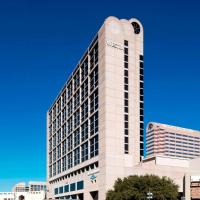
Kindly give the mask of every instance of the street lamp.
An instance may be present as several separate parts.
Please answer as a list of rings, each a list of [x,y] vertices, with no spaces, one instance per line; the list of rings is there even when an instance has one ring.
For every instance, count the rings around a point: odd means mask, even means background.
[[[147,199],[153,199],[153,193],[149,191],[147,194]]]

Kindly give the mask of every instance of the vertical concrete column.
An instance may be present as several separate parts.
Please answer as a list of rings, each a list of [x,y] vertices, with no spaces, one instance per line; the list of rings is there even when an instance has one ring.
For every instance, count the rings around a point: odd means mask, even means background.
[[[185,184],[184,185],[185,189],[184,187],[185,194],[184,195],[186,200],[190,200],[191,198],[190,183],[191,181],[190,174],[186,173],[185,176]]]

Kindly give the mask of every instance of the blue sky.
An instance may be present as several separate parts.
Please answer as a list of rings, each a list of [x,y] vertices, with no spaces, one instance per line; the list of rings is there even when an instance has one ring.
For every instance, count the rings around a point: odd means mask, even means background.
[[[101,26],[105,18],[111,15],[121,18],[127,18],[136,17],[143,23],[145,31],[144,45],[145,53],[145,122],[154,121],[200,130],[199,116],[200,112],[200,25],[200,14],[199,10],[200,2],[193,0],[180,1],[176,0],[161,1],[155,0],[138,1],[133,0],[113,1],[91,1],[37,0],[1,1],[0,3],[0,132],[0,191],[10,191],[12,186],[19,181],[38,180],[45,180],[46,176],[46,111],[56,96],[93,37]]]

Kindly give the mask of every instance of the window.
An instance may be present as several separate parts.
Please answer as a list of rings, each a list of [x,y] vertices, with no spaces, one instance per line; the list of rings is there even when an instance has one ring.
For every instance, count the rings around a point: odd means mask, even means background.
[[[56,115],[56,105],[54,105],[53,110],[53,121],[55,119]]]
[[[69,185],[65,185],[64,188],[64,192],[69,192]]]
[[[127,56],[128,52],[128,48],[125,47],[124,50],[124,54],[126,54]]]
[[[81,109],[81,117],[82,121],[83,121],[88,118],[88,100],[87,100],[82,104]]]
[[[88,96],[88,77],[84,82],[81,87],[81,97],[82,103]]]
[[[70,184],[70,191],[75,191],[76,190],[76,186],[75,183],[71,183],[73,184]]]
[[[57,133],[57,143],[59,144],[61,141],[61,129],[59,129]]]
[[[90,119],[90,134],[92,135],[98,132],[98,112],[97,112],[91,116]]]
[[[71,99],[67,105],[68,116],[69,118],[72,113],[73,111],[73,103]]]
[[[88,142],[87,142],[82,145],[81,146],[81,161],[84,162],[86,160],[88,160]]]
[[[128,107],[124,107],[124,111],[126,115],[128,112]]]
[[[58,174],[60,174],[61,170],[61,161],[60,159],[57,163],[58,170]]]
[[[143,55],[140,55],[140,60],[143,61],[144,57],[143,59]]]
[[[63,140],[66,136],[66,122],[62,127],[62,138]]]
[[[75,110],[79,107],[80,103],[80,91],[79,90],[75,93],[74,98],[74,110]]]
[[[88,73],[88,56],[84,61],[82,65],[81,66],[81,77],[82,81],[87,77]]]
[[[127,76],[128,78],[128,70],[124,70],[124,76]]]
[[[91,92],[95,89],[93,88],[96,88],[98,84],[98,66],[96,66],[94,70],[91,72],[90,77],[90,90]]]
[[[80,143],[80,135],[79,130],[80,132],[79,127],[74,133],[74,147],[78,146]]]
[[[57,195],[58,193],[58,188],[55,188],[54,190],[54,194]]]
[[[56,160],[56,149],[54,149],[53,152],[53,162],[57,161]]]
[[[128,91],[128,85],[124,85],[124,90]]]
[[[129,150],[128,148],[128,144],[124,144],[125,152],[127,155]]]
[[[140,68],[143,68],[144,67],[143,62],[140,62]]]
[[[143,82],[142,82],[140,82],[140,88],[142,88],[143,90],[144,84]]]
[[[72,118],[71,116],[67,122],[68,130],[67,128],[68,134],[68,135],[72,132],[73,128],[73,123]]]
[[[144,124],[142,123],[140,123],[140,129],[144,129]]]
[[[140,68],[140,74],[143,75],[144,73],[144,69]]]
[[[68,142],[68,151],[71,151],[72,149],[72,135],[70,135],[67,140]]]
[[[61,114],[59,114],[57,118],[57,128],[59,129],[61,125]]]
[[[53,123],[52,122],[52,111],[49,111],[49,124]]]
[[[128,129],[128,122],[126,121],[125,120],[124,127]]]
[[[127,46],[128,46],[128,41],[126,40],[124,40],[124,45]]]
[[[98,108],[98,89],[97,89],[91,94],[90,99],[90,112],[91,114],[97,110]]]
[[[49,153],[49,164],[52,164],[52,153]]]
[[[59,99],[57,103],[57,112],[59,113],[61,110],[61,99]]]
[[[62,95],[62,107],[64,107],[66,103],[66,91],[65,89]]]
[[[124,55],[124,61],[128,62],[128,56],[126,55]]]
[[[56,118],[53,122],[53,131],[55,134],[56,130]]]
[[[128,63],[126,62],[124,62],[124,68],[127,69],[128,69]]]
[[[125,92],[124,95],[125,98],[128,99],[128,92]]]
[[[63,124],[66,120],[66,107],[65,107],[62,112],[62,122]]]
[[[94,47],[92,48],[94,49],[91,49],[89,54],[90,56],[90,69],[92,70],[97,63],[98,61],[98,43],[96,43]]]
[[[91,139],[90,140],[90,156],[91,158],[98,155],[98,135],[97,135]]]
[[[68,165],[68,169],[70,169],[72,166],[72,152],[67,155],[67,159],[68,161],[67,160]]]
[[[65,155],[62,159],[62,172],[66,171],[66,160],[67,162],[66,157]]]
[[[79,181],[78,183],[77,181],[77,190],[85,189],[84,188],[84,182],[83,181]]]
[[[65,155],[66,153],[66,141],[65,139],[62,143],[62,155]]]
[[[53,139],[53,147],[56,147],[56,134],[54,134]]]
[[[144,76],[142,75],[140,75],[140,81],[144,81]]]
[[[49,151],[53,150],[52,149],[52,137],[49,141]]]
[[[75,166],[80,163],[80,148],[79,147],[75,149],[74,152],[74,166]]]
[[[140,109],[140,115],[144,115],[144,110],[142,109]]]
[[[54,163],[53,166],[53,176],[57,175],[56,174],[56,163]]]
[[[124,79],[124,83],[127,84],[128,84],[128,78],[126,76]]]
[[[63,187],[59,187],[59,192],[60,194],[63,193]]]
[[[125,99],[124,102],[125,106],[128,106],[128,99]]]
[[[79,87],[80,83],[80,78],[79,69],[74,76],[74,90],[75,92],[78,87]]]
[[[79,108],[74,114],[74,129],[79,126],[80,122],[80,115]]]
[[[61,156],[61,145],[58,145],[57,150],[57,154],[58,160]]]
[[[81,127],[81,140],[82,142],[86,140],[88,137],[88,121],[87,121],[84,123],[83,124]]]

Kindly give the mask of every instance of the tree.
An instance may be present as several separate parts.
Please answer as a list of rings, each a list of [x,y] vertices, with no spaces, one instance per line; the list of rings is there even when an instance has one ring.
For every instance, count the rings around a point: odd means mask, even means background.
[[[118,178],[115,182],[113,190],[109,190],[106,195],[106,200],[142,200],[147,199],[147,194],[150,190],[153,194],[153,199],[156,200],[177,200],[178,194],[178,186],[174,183],[172,179],[165,177],[160,178],[159,176],[153,175],[149,175],[139,176],[136,175],[132,176],[126,177],[122,179]]]

